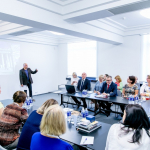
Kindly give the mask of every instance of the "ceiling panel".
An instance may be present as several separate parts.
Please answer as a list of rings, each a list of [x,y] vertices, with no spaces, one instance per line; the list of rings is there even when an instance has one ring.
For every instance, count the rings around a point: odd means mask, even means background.
[[[150,25],[150,19],[143,17],[140,13],[140,11],[134,11],[136,12],[125,13],[120,15],[116,15],[109,18],[127,27],[142,26],[146,25]]]

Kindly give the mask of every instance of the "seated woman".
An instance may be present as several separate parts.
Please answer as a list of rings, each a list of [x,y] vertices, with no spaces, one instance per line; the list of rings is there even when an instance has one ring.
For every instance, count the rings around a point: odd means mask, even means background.
[[[40,132],[36,132],[32,137],[31,143],[30,150],[73,150],[73,147],[69,144],[66,142],[59,139],[60,138],[58,137],[66,132],[66,122],[64,113],[62,109],[59,105],[54,105],[52,106],[51,106],[47,109],[42,118],[41,124],[40,127]]]
[[[110,129],[108,134],[107,139],[105,150],[122,150],[120,149],[127,150],[149,150],[150,146],[150,138],[149,129],[150,125],[148,117],[146,113],[142,107],[140,105],[136,104],[129,104],[131,105],[127,105],[125,109],[123,119],[123,123],[121,124],[116,124],[112,125]]]
[[[104,82],[106,82],[106,78],[110,75],[106,74],[104,76]]]
[[[147,83],[143,84],[140,89],[140,93],[141,97],[143,100],[148,99],[150,99],[150,75],[147,75]]]
[[[71,79],[71,85],[77,86],[79,79],[76,73],[77,72],[73,72]]]
[[[117,84],[117,90],[120,90],[122,94],[123,86],[123,85],[121,77],[118,75],[115,77],[116,81],[115,83]]]
[[[41,120],[43,115],[47,108],[48,108],[52,105],[58,104],[58,102],[57,101],[53,99],[51,99],[47,100],[40,108],[39,107],[37,111],[35,110],[31,113],[26,122],[22,130],[19,140],[17,148],[17,150],[30,150],[30,146],[32,135],[36,132],[40,132],[40,128],[39,130]]]
[[[98,93],[101,89],[104,81],[104,77],[105,76],[101,75],[100,74],[99,79],[96,83],[94,89],[94,93]],[[97,110],[99,106],[97,105],[97,101],[93,100],[91,101],[95,103],[95,110]]]
[[[127,83],[129,84],[125,84],[124,88],[123,86],[122,96],[126,98],[128,98],[128,96],[133,95],[134,97],[138,95],[138,87],[135,83],[135,79],[136,81],[135,76],[129,76],[127,80]],[[120,105],[120,107],[122,111],[123,113],[124,111],[125,105]]]
[[[19,129],[22,124],[22,122],[25,122],[27,120],[28,116],[26,109],[23,109],[22,107],[26,99],[26,93],[22,91],[18,91],[14,93],[13,97],[14,103],[6,106],[6,108],[4,110],[0,119],[0,145],[4,147],[6,149],[13,149],[17,147],[18,141],[20,136],[18,132],[19,132]]]

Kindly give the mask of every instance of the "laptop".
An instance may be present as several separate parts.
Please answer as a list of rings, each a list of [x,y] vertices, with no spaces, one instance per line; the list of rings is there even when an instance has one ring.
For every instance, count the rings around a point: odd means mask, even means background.
[[[72,94],[76,92],[74,85],[65,85],[66,89],[68,93]]]

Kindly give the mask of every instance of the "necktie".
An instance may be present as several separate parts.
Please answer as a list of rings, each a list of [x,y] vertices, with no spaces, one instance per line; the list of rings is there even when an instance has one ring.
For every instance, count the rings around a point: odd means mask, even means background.
[[[108,83],[107,90],[108,90],[110,85]]]
[[[83,89],[84,79],[83,81],[82,79],[81,86],[81,92]]]

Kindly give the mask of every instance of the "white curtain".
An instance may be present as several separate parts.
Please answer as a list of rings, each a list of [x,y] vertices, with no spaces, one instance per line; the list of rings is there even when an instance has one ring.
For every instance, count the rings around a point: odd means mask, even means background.
[[[97,75],[97,42],[95,41],[87,41],[89,42],[74,43],[68,44],[68,75],[72,75],[73,72],[76,72],[78,76],[82,76],[80,75],[84,72],[86,72],[88,77],[96,77]]]
[[[149,76],[150,74],[150,34],[146,35],[143,35],[142,38],[142,81],[145,81],[148,74]]]

